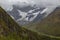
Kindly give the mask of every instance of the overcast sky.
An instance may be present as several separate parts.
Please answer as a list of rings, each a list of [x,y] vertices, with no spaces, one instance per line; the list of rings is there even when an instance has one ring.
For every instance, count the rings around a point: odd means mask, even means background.
[[[42,3],[44,5],[42,6],[47,6],[51,5],[56,6],[60,5],[60,0],[0,0],[0,6],[1,6],[5,9],[12,8],[11,4],[12,5],[15,4],[19,4],[18,2],[24,2],[29,3],[25,5],[31,4],[29,5],[33,4],[31,5],[36,4],[39,6],[41,6]],[[23,3],[20,3],[21,4]],[[21,6],[22,5],[20,5],[20,6]]]

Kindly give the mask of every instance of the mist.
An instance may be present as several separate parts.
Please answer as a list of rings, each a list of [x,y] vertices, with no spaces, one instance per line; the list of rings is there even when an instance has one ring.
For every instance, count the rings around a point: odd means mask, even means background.
[[[6,9],[12,9],[12,5],[17,4],[17,5],[20,4],[20,6],[23,6],[32,5],[36,4],[38,6],[46,6],[44,7],[53,6],[59,6],[60,4],[60,0],[0,0],[0,7],[1,5],[4,9],[8,10]],[[24,4],[21,2],[26,2],[26,4]],[[19,2],[20,3],[18,3],[18,2]]]
[[[46,7],[48,9],[45,11],[47,14],[47,15],[53,11],[56,7],[60,6],[60,0],[0,0],[0,5],[3,9],[7,11],[11,11],[13,8],[12,4],[13,5],[16,5],[20,7],[21,8],[31,5],[30,6],[36,5],[38,7]],[[24,2],[26,3],[23,3]]]

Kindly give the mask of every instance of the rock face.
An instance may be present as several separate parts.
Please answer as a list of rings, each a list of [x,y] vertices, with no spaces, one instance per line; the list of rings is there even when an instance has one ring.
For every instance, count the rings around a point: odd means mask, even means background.
[[[15,19],[13,20],[18,21],[16,22],[22,25],[30,23],[31,21],[35,22],[35,19],[37,21],[43,18],[45,15],[44,14],[46,13],[41,14],[41,13],[45,8],[40,7],[42,8],[36,8],[29,5],[29,6],[21,8],[19,6],[13,5],[13,9],[11,11],[7,11],[9,15],[10,15]],[[35,6],[35,5],[34,4],[34,6]]]

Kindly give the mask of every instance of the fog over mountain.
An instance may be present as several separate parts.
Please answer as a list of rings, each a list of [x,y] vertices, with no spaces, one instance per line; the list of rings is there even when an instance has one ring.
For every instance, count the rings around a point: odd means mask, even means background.
[[[22,22],[25,24],[26,20],[28,22],[33,21],[37,21],[44,18],[49,15],[52,11],[54,11],[56,7],[60,6],[60,0],[0,0],[0,5],[7,13],[8,11],[9,16],[10,14],[11,16],[15,21],[23,23]]]
[[[8,10],[10,7],[12,10],[11,6],[12,8],[12,5],[15,5],[13,4],[18,5],[21,7],[23,7],[24,5],[24,7],[29,5],[33,5],[36,4],[38,6],[42,6],[40,5],[48,7],[46,6],[56,6],[60,5],[60,0],[0,0],[0,7],[1,5],[4,9]],[[21,2],[26,2],[24,3]]]

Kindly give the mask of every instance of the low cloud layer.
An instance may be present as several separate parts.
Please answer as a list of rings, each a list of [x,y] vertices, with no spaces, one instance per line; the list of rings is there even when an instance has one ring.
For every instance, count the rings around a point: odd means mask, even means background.
[[[12,5],[16,4],[17,6],[19,4],[21,6],[33,5],[36,4],[38,6],[59,6],[60,4],[60,0],[0,0],[0,6],[1,6],[6,10],[12,9]],[[26,4],[21,3],[23,2],[26,2]]]

